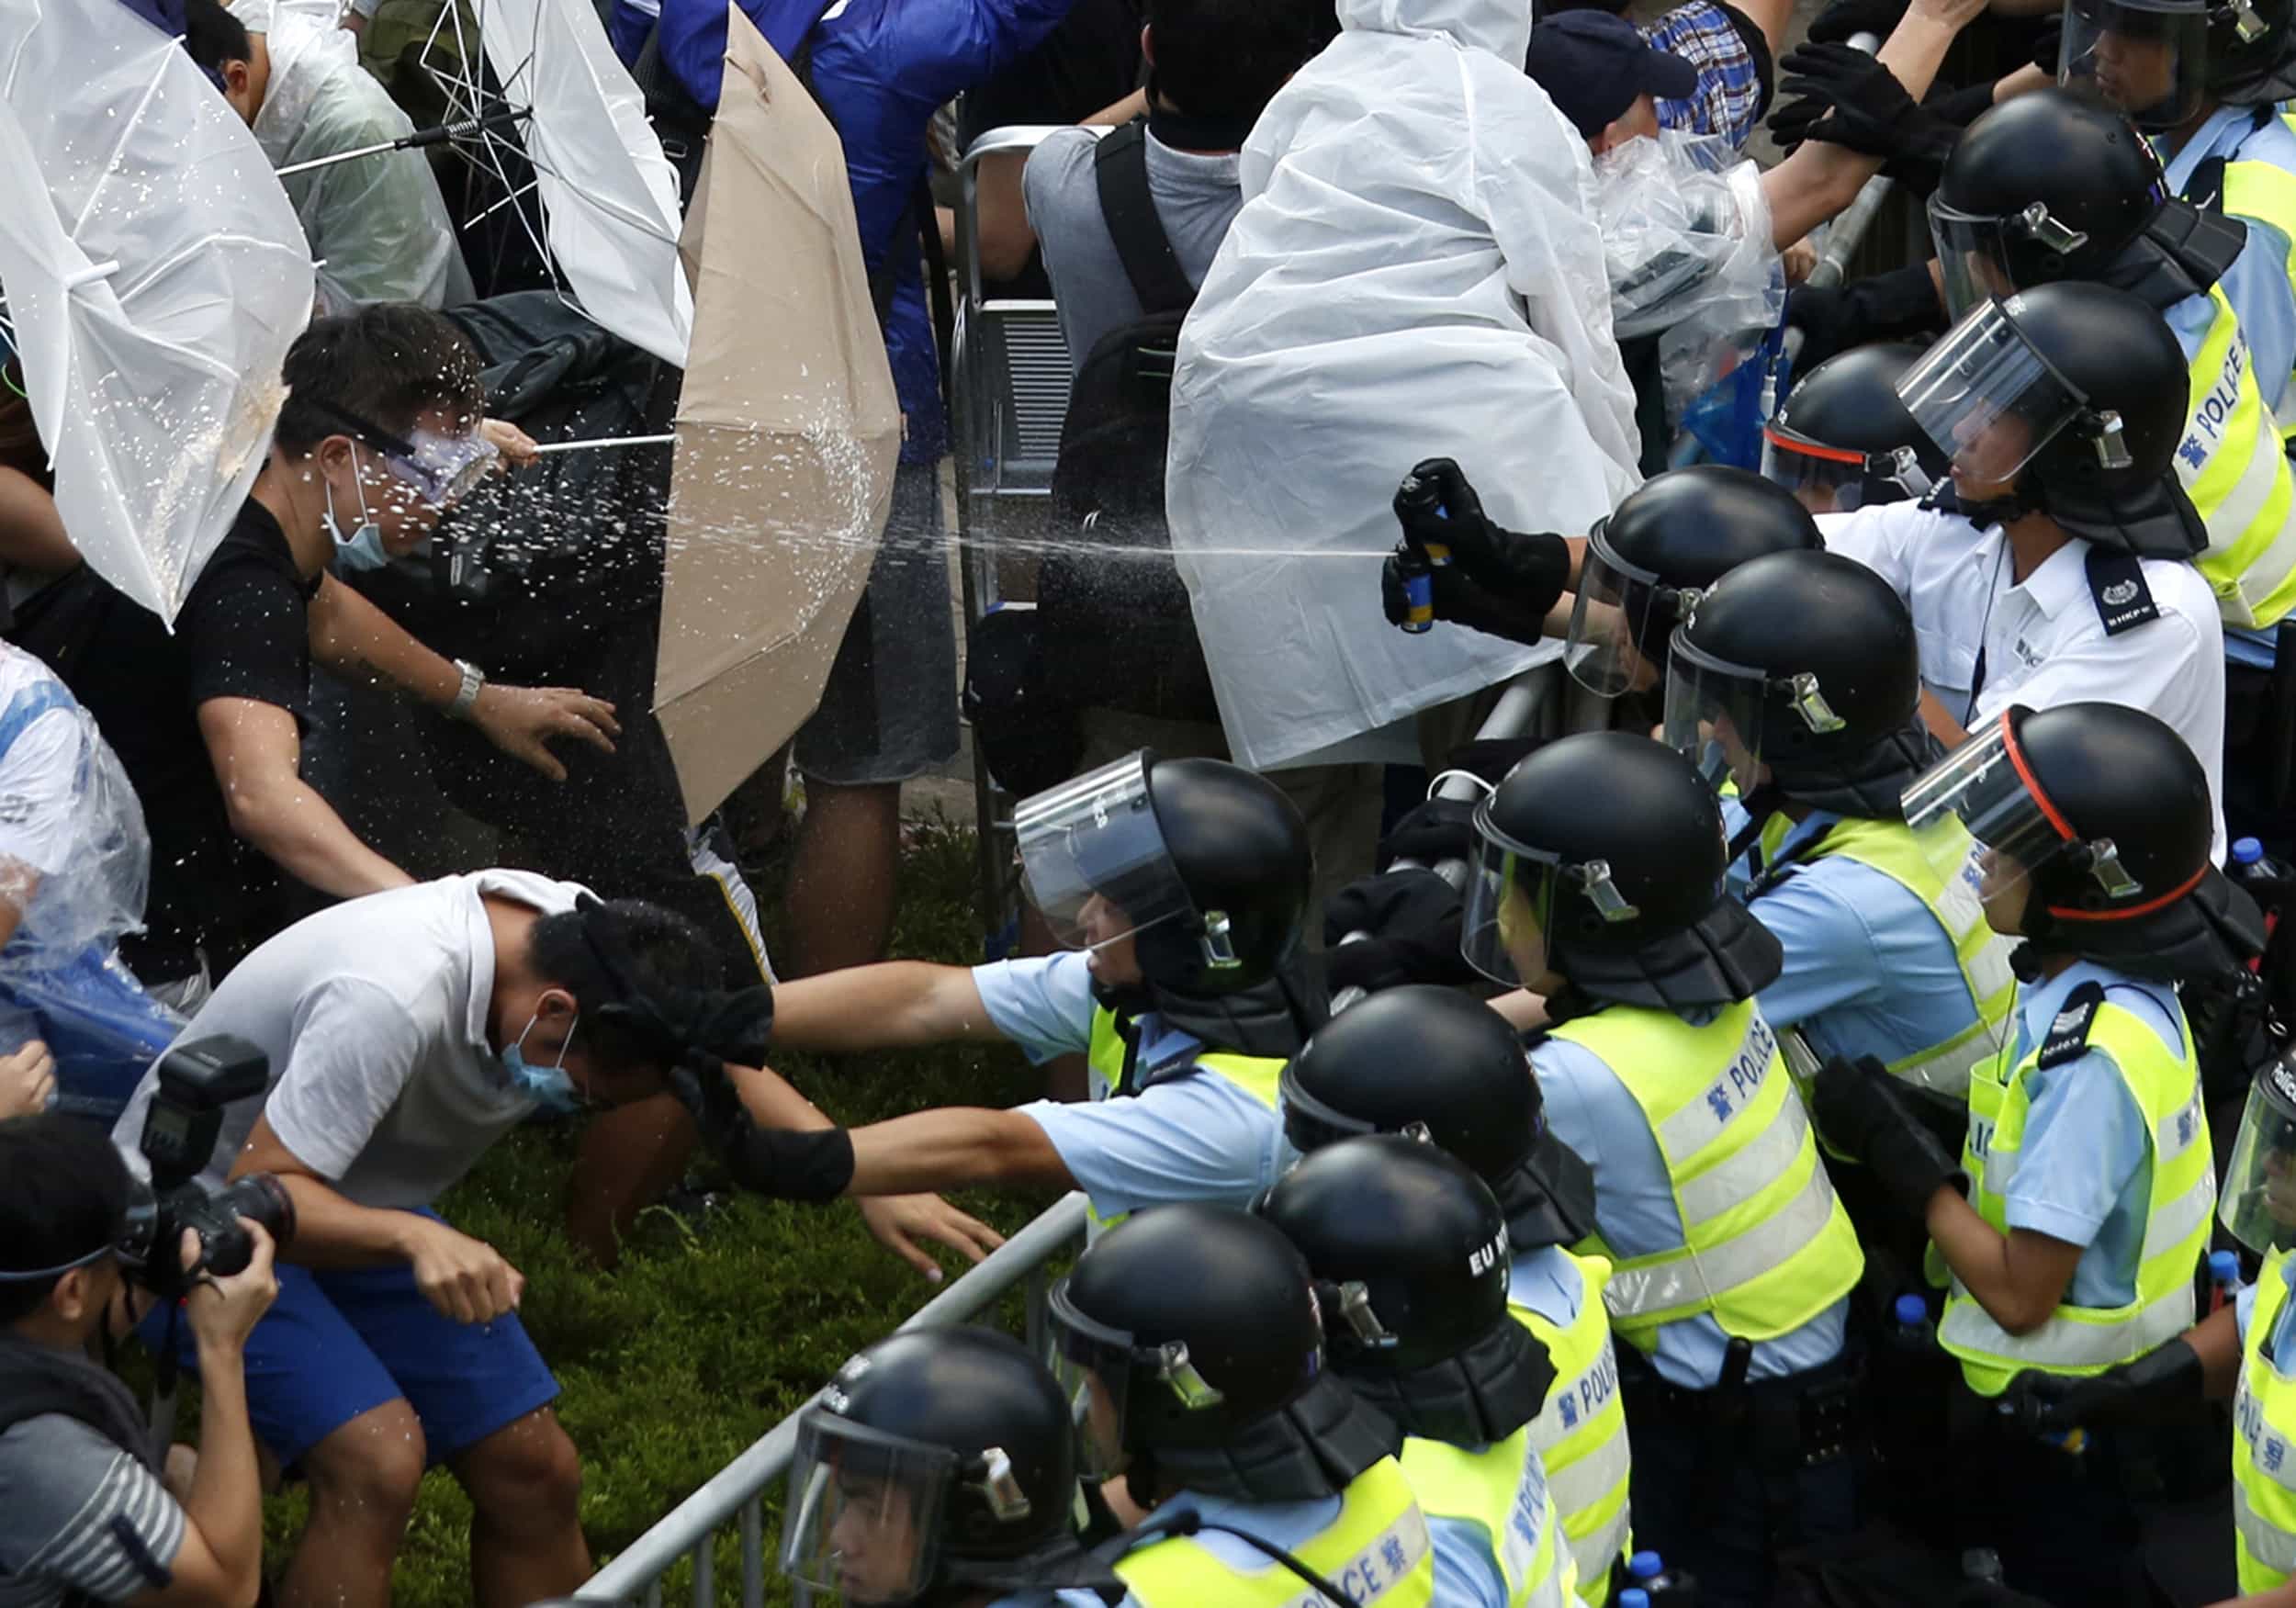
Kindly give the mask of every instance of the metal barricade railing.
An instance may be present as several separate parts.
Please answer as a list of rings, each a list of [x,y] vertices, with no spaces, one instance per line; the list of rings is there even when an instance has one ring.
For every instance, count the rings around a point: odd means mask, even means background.
[[[986,156],[1027,152],[1057,129],[1055,126],[1014,126],[990,129],[975,140],[961,159],[956,212],[956,330],[951,360],[957,517],[963,611],[968,629],[996,605],[1002,594],[999,538],[1028,523],[1041,534],[1072,383],[1072,365],[1052,299],[988,298],[980,264],[979,165]],[[992,938],[1005,929],[1016,910],[1006,838],[1010,812],[975,742],[974,770],[982,920]]]
[[[744,1608],[761,1608],[768,1560],[762,1497],[769,1487],[786,1474],[794,1456],[801,1409],[792,1412],[613,1558],[573,1594],[580,1602],[644,1602],[647,1608],[661,1608],[664,1578],[681,1559],[692,1562],[692,1602],[697,1608],[710,1608],[717,1602],[715,1549],[722,1531],[737,1526],[741,1561],[739,1601]],[[1007,1243],[901,1323],[896,1333],[967,1322],[1018,1285],[1027,1291],[1028,1337],[1032,1347],[1040,1344],[1046,1264],[1082,1236],[1086,1218],[1086,1197],[1072,1192],[1014,1234]]]

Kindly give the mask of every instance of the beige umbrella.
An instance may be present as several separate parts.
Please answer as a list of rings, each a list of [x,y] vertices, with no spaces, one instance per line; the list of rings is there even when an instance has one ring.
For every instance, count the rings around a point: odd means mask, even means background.
[[[693,283],[694,325],[676,431],[656,703],[692,818],[698,821],[773,753],[814,711],[887,521],[901,429],[899,404],[868,288],[842,149],[831,124],[737,6],[731,6],[723,94],[680,250]]]

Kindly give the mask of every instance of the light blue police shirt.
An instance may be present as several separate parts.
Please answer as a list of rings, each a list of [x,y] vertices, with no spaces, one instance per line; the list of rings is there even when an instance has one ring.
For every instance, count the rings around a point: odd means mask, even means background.
[[[1293,1157],[1276,1113],[1222,1077],[1169,1074],[1203,1049],[1194,1036],[1168,1028],[1151,1011],[1138,1019],[1142,1079],[1166,1074],[1133,1096],[1108,1100],[1096,1074],[1094,1100],[1079,1104],[1036,1100],[1017,1108],[1042,1129],[1071,1176],[1104,1218],[1187,1200],[1245,1206],[1276,1180]],[[972,973],[991,1022],[1036,1063],[1087,1049],[1096,1007],[1085,953],[1069,951],[975,967]]]
[[[2286,267],[2291,244],[2273,223],[2237,214],[2249,231],[2248,243],[2220,282],[2247,340],[2261,395],[2278,416],[2296,401],[2287,394],[2291,363],[2296,363],[2296,292],[2291,291]],[[2265,162],[2296,174],[2296,137],[2276,115],[2256,127],[2254,107],[2224,107],[2213,113],[2165,166],[2170,190],[2182,197],[2201,163],[2215,157]],[[2232,662],[2268,669],[2275,660],[2272,632],[2227,626],[2223,631],[2226,658]],[[2189,360],[2212,318],[2204,297],[2170,309],[2167,316]]]
[[[1747,904],[1750,912],[1780,942],[1785,957],[1781,977],[1756,997],[1763,1018],[1777,1028],[1797,1028],[1818,1057],[1874,1055],[1886,1063],[1956,1038],[1979,1021],[1951,938],[1927,905],[1894,878],[1843,856],[1831,855],[1799,865]],[[1842,817],[1818,811],[1789,831],[1771,863],[1789,859],[1795,849],[1813,843]],[[1730,868],[1735,892],[1751,884],[1751,852]],[[1733,835],[1746,816],[1734,803],[1735,821],[1725,821]]]
[[[2004,1221],[2084,1248],[2063,1299],[2068,1304],[2100,1309],[2133,1302],[2151,1187],[2147,1124],[2134,1097],[2108,1059],[2093,1050],[2074,1062],[2025,1074],[2029,1107],[2018,1168],[2004,1196]],[[2088,981],[2106,986],[2106,1001],[2144,1021],[2180,1061],[2183,1056],[2181,1018],[2170,986],[2133,979],[2083,961],[2051,981],[2020,988],[2014,1012],[2020,1061],[2043,1040],[2073,989]],[[1991,1131],[1977,1122],[1972,1131],[1973,1147],[1983,1154]]]
[[[1594,1175],[1597,1213],[1604,1241],[1623,1260],[1678,1249],[1685,1243],[1664,1158],[1644,1114],[1615,1070],[1584,1045],[1551,1038],[1532,1048],[1530,1057],[1542,1091],[1547,1122],[1559,1140],[1586,1160]],[[1683,1389],[1703,1389],[1718,1384],[1728,1339],[1712,1316],[1702,1314],[1660,1325],[1651,1363],[1662,1377]],[[1776,1339],[1753,1344],[1749,1377],[1764,1378],[1802,1372],[1830,1362],[1840,1351],[1847,1309],[1845,1297],[1808,1323]]]

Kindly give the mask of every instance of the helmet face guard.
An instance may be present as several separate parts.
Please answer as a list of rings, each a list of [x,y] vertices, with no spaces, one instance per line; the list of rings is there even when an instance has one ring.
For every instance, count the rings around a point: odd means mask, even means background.
[[[1194,917],[1194,907],[1157,823],[1149,791],[1149,754],[1142,749],[1020,802],[1014,814],[1018,849],[1029,897],[1065,948],[1095,949],[1165,922]]]
[[[1774,679],[1765,671],[1721,660],[1698,649],[1688,641],[1689,624],[1675,631],[1669,657],[1662,732],[1664,742],[1691,759],[1718,793],[1734,784],[1740,796],[1750,793],[1761,780],[1765,728],[1779,708],[1792,711],[1782,718],[1797,719],[1813,734],[1839,733],[1847,725],[1827,703],[1816,675],[1806,673]]]
[[[1511,839],[1492,824],[1489,799],[1476,812],[1477,838],[1468,871],[1461,955],[1481,974],[1505,985],[1529,985],[1554,968],[1551,936],[1557,929],[1557,912],[1567,892],[1587,902],[1605,922],[1634,920],[1641,912],[1620,894],[1604,860],[1566,864],[1558,854]]]
[[[2086,394],[2027,338],[2016,321],[2022,298],[1989,300],[1960,320],[1898,382],[1897,394],[1926,435],[1951,458],[1956,480],[1972,487],[2007,486],[2067,428],[2077,428],[2090,437],[2100,466],[2109,469],[2130,467],[2118,413],[2090,411]]]
[[[2261,1255],[2296,1244],[2296,1070],[2284,1056],[2261,1068],[2253,1083],[2220,1192],[2218,1217],[2223,1229],[2245,1246]]]
[[[1763,478],[1788,489],[1813,513],[1853,512],[1861,508],[1918,499],[1931,490],[1931,479],[1911,447],[1900,447],[1890,453],[1868,453],[1823,445],[1773,423],[1765,427],[1761,468]]]
[[[2208,76],[2208,11],[2203,6],[2147,4],[2140,0],[2066,0],[2064,15],[2058,84],[2123,115],[2141,129],[2156,131],[2177,129],[2192,119],[2202,106]]]
[[[2035,257],[2054,258],[2061,265],[2091,242],[2089,235],[2052,216],[2045,203],[2036,200],[2014,215],[1996,216],[1962,212],[1934,192],[1926,205],[1930,229],[1937,254],[1944,299],[1950,316],[1957,320],[1990,300],[2009,296],[2032,284],[2065,276],[2066,271],[2035,272]]]
[[[915,1602],[934,1583],[940,1563],[948,1505],[952,1493],[967,1484],[978,1489],[998,1518],[1027,1518],[1030,1506],[1002,1450],[993,1447],[974,1457],[854,1422],[828,1405],[816,1405],[801,1421],[782,1542],[781,1567],[789,1579],[857,1604],[895,1604]]]
[[[1659,576],[1619,557],[1604,536],[1605,522],[1598,522],[1590,534],[1565,643],[1564,661],[1573,678],[1594,695],[1611,699],[1656,678],[1664,667],[1648,662],[1696,594],[1694,590],[1667,588]]]
[[[1156,1345],[1140,1345],[1132,1333],[1100,1323],[1082,1312],[1068,1298],[1068,1280],[1064,1278],[1053,1288],[1048,1302],[1046,1324],[1048,1365],[1070,1402],[1077,1434],[1080,1476],[1087,1479],[1104,1479],[1122,1471],[1130,1461],[1127,1435],[1135,1404],[1130,1398],[1135,1376],[1162,1381],[1182,1410],[1196,1411],[1218,1406],[1224,1398],[1196,1371],[1184,1343],[1174,1341]]]

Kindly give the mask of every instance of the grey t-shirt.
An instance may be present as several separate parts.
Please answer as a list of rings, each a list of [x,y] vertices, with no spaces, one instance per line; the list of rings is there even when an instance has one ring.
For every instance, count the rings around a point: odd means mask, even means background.
[[[1049,135],[1032,152],[1022,174],[1025,203],[1056,298],[1060,320],[1074,368],[1081,369],[1094,345],[1109,332],[1142,317],[1142,309],[1107,228],[1098,196],[1094,164],[1098,136],[1091,129],[1076,127]],[[1236,154],[1205,155],[1181,152],[1161,143],[1151,132],[1146,142],[1150,194],[1180,267],[1191,285],[1199,287],[1242,204]]]
[[[144,1590],[165,1585],[186,1533],[185,1512],[158,1479],[136,1458],[74,1418],[44,1414],[17,1422],[0,1434],[0,1608],[53,1608],[72,1588],[105,1602],[122,1601]]]

